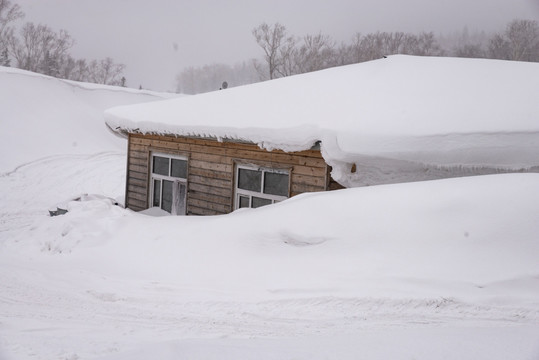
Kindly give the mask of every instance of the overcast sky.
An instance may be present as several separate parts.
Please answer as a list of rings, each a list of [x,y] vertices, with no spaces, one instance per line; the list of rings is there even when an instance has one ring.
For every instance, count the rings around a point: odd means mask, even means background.
[[[314,34],[321,32],[329,35],[338,41],[348,42],[356,32],[392,31],[449,33],[461,30],[466,26],[470,30],[501,31],[510,20],[517,18],[539,20],[539,0],[294,0],[12,0],[21,6],[26,15],[24,20],[49,25],[55,30],[66,29],[77,42],[71,53],[76,57],[91,59],[109,56],[127,65],[126,74],[128,86],[163,90],[175,90],[175,76],[186,66],[199,66],[211,63],[233,63],[261,56],[261,51],[255,42],[250,30],[263,22],[271,23],[278,22],[286,26],[290,33],[296,35]]]

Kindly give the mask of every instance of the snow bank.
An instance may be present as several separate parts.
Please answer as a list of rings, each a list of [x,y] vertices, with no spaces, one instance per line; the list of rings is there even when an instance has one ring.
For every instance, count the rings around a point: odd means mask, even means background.
[[[99,152],[125,150],[125,141],[109,135],[107,127],[103,125],[103,111],[112,106],[140,103],[174,97],[174,94],[170,94],[141,91],[119,87],[91,84],[62,80],[14,68],[0,67],[0,151],[5,155],[0,158],[0,173],[11,171],[17,166],[49,156],[64,154],[94,154]]]
[[[71,253],[70,258],[94,271],[102,271],[115,276],[149,280],[157,278],[185,288],[194,296],[206,296],[203,289],[257,298],[299,296],[303,293],[338,296],[393,296],[401,291],[412,297],[416,283],[420,296],[426,296],[422,284],[434,281],[439,290],[427,289],[448,297],[473,296],[490,293],[485,288],[500,282],[528,279],[537,286],[539,247],[537,236],[539,229],[539,174],[504,174],[352,189],[322,193],[303,194],[273,206],[237,211],[227,216],[201,217],[150,217],[111,206],[108,200],[78,201],[70,202],[67,215],[43,219],[28,232],[21,233],[21,240],[39,250],[50,249],[54,253]],[[115,232],[111,233],[111,223],[115,223]],[[381,284],[395,284],[386,289]]]
[[[379,173],[398,172],[441,172],[445,168],[473,168],[528,169],[539,165],[539,96],[539,64],[493,60],[400,56],[265,82],[181,99],[109,109],[105,114],[107,124],[118,131],[211,137],[251,141],[264,148],[291,151],[308,149],[317,141],[321,141],[324,159],[335,168],[332,176],[345,186],[364,185],[370,182],[366,170],[351,174],[349,170],[353,163]]]
[[[353,359],[365,357],[372,359],[530,359],[538,357],[539,305],[539,174],[507,174],[371,187],[301,195],[275,205],[210,217],[150,217],[111,205],[110,201],[97,199],[70,203],[67,215],[51,217],[31,213],[33,222],[19,229],[11,220],[0,224],[0,317],[2,336],[0,343],[7,359],[144,359],[153,354],[164,360],[183,358],[228,359]],[[33,180],[39,166],[35,164],[0,179],[1,189],[16,189]],[[66,187],[66,183],[36,184],[34,192],[50,185],[50,192]],[[0,208],[3,212],[15,205],[16,197],[8,198]],[[94,163],[70,163],[73,172]],[[18,198],[28,202],[32,193]]]

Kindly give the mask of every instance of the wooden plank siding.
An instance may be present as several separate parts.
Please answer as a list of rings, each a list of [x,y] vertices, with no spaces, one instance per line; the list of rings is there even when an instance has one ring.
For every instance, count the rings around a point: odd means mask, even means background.
[[[137,211],[146,209],[149,204],[150,154],[153,152],[184,156],[188,158],[188,178],[187,213],[194,215],[213,215],[229,213],[233,210],[235,166],[239,164],[248,164],[277,169],[290,170],[290,197],[304,192],[323,191],[328,189],[330,184],[328,168],[319,150],[312,150],[290,153],[278,150],[266,151],[253,144],[225,142],[195,138],[135,134],[129,134],[126,194],[126,206]]]
[[[126,207],[136,211],[144,210],[148,208],[148,194],[149,164],[149,154],[147,150],[144,146],[138,146],[131,141],[131,135],[129,135],[128,144],[127,176],[126,185]]]

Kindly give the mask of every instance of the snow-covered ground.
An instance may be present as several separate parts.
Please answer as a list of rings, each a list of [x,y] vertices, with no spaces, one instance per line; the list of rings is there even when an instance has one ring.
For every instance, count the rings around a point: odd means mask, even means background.
[[[46,210],[52,205],[88,192],[120,199],[125,187],[125,154],[121,151],[76,152],[44,157],[34,148],[35,162],[12,151],[14,166],[0,176],[0,360],[53,359],[66,360],[213,359],[539,359],[539,174],[506,174],[378,186],[302,195],[273,206],[212,217],[149,217],[115,206],[105,199],[70,202],[68,214],[50,218]],[[51,143],[70,142],[69,134],[27,127],[26,136],[46,135]],[[110,133],[89,125],[85,135],[97,141]],[[33,121],[23,107],[10,109],[19,122]],[[51,87],[46,90],[57,97],[68,96]],[[2,131],[15,131],[2,119]],[[49,129],[60,127],[50,117]],[[77,107],[68,99],[64,102],[75,111]]]
[[[125,105],[179,97],[175,94],[150,92],[112,86],[99,85],[62,80],[14,68],[0,67],[0,153],[0,174],[12,170],[16,167],[36,160],[57,155],[88,154],[111,151],[125,151],[125,142],[118,137],[112,136],[103,122],[103,111],[112,106]]]

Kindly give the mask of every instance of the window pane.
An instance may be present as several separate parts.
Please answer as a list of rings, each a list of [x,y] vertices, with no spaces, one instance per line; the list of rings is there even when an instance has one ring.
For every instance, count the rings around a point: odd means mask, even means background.
[[[271,204],[273,200],[269,199],[268,199],[256,197],[253,196],[252,199],[252,207],[255,208]]]
[[[238,188],[252,191],[261,192],[261,182],[262,172],[256,170],[252,170],[244,169],[240,168],[238,172]]]
[[[170,213],[171,213],[172,209],[172,200],[173,186],[172,188],[173,182],[171,181],[163,180],[163,184],[161,206],[162,209]]]
[[[172,213],[175,215],[186,215],[186,185],[176,180],[173,187],[173,204]]]
[[[187,160],[171,159],[172,162],[171,167],[171,175],[172,177],[183,178],[187,178]]]
[[[248,208],[249,206],[249,197],[245,196],[240,196],[239,199],[239,208]]]
[[[266,172],[265,174],[264,189],[264,193],[273,195],[288,196],[289,178],[288,174]]]
[[[153,156],[153,173],[168,176],[169,174],[169,159],[164,157],[157,156]]]
[[[160,203],[160,193],[161,181],[159,180],[154,179],[153,182],[153,206],[155,207],[159,207]]]

